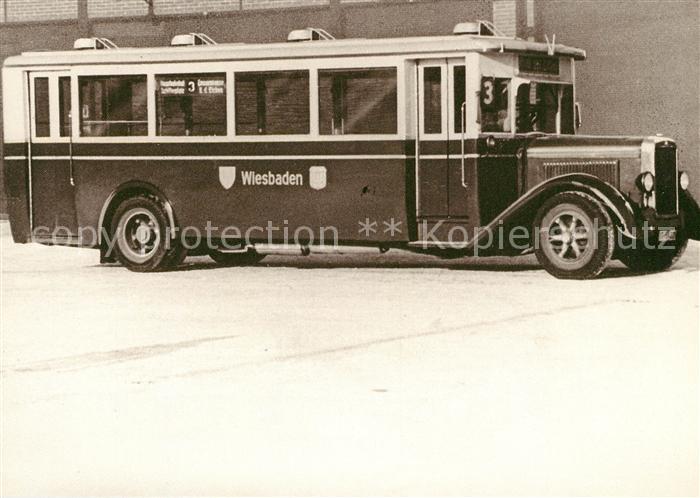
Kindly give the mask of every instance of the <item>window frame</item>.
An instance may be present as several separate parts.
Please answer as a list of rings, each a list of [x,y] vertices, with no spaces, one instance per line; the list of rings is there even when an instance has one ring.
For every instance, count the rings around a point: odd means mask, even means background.
[[[98,72],[97,74],[80,75],[76,78],[77,104],[75,108],[78,112],[78,118],[73,121],[77,124],[77,136],[80,138],[90,138],[99,139],[96,141],[102,141],[106,138],[110,138],[122,140],[130,140],[136,138],[150,138],[152,125],[151,114],[151,106],[155,96],[152,88],[149,82],[149,75],[137,72],[129,72],[122,74],[115,74]],[[83,121],[82,114],[82,103],[80,99],[80,78],[92,78],[96,79],[103,78],[107,79],[120,77],[145,78],[146,86],[146,118],[145,122],[146,128],[146,133],[137,135],[105,135],[89,136],[81,134]],[[74,123],[73,129],[75,133],[76,128]],[[155,128],[155,121],[152,126]],[[109,121],[104,122],[109,124]]]
[[[399,113],[400,101],[398,92],[399,80],[399,74],[398,67],[392,66],[365,67],[363,66],[358,67],[326,68],[321,68],[316,71],[320,81],[320,72],[335,73],[340,73],[345,72],[349,73],[370,72],[374,70],[395,71],[396,79],[396,132],[392,133],[362,133],[320,134],[320,111],[321,103],[318,97],[315,103],[319,113],[319,118],[318,122],[319,128],[319,136],[324,137],[335,137],[346,136],[357,137],[357,140],[361,140],[362,137],[373,136],[394,136],[398,135],[399,129]],[[335,114],[335,109],[332,110],[333,114]]]
[[[168,137],[177,139],[188,138],[202,139],[207,138],[225,138],[232,135],[230,130],[231,122],[229,118],[229,89],[232,88],[229,81],[231,74],[227,71],[221,71],[217,72],[209,72],[205,73],[201,72],[190,72],[156,73],[147,75],[148,99],[148,123],[149,127],[147,136],[151,137],[153,135],[156,139],[160,139]],[[226,116],[225,123],[226,133],[217,135],[158,135],[158,78],[184,76],[194,76],[196,75],[212,77],[214,76],[223,75],[224,79]],[[150,105],[151,95],[153,95],[153,106]],[[151,124],[153,124],[153,130],[151,130]],[[153,119],[150,118],[152,113]]]
[[[71,141],[71,136],[60,136],[60,129],[59,78],[64,77],[71,77],[71,116],[74,116],[73,97],[74,83],[69,68],[46,71],[29,71],[28,85],[30,105],[29,108],[29,124],[30,138],[33,143],[67,143]],[[40,137],[36,135],[36,109],[35,80],[40,78],[48,78],[49,100],[49,135]]]
[[[239,75],[249,75],[254,74],[258,75],[282,73],[307,73],[308,77],[307,79],[309,87],[307,89],[309,97],[308,103],[310,107],[312,102],[311,95],[311,75],[312,71],[307,69],[280,69],[276,68],[271,70],[256,71],[245,71],[237,70],[233,72],[234,84],[234,90],[236,90],[236,80]],[[234,119],[233,123],[234,129],[232,130],[233,136],[244,138],[253,137],[289,137],[308,136],[312,134],[311,109],[308,107],[308,132],[299,134],[295,133],[276,134],[268,133],[254,133],[239,134],[237,128],[239,123]],[[236,112],[238,111],[236,96],[234,92],[233,99],[234,108]],[[255,116],[259,119],[259,115]]]
[[[419,60],[418,85],[419,91],[418,96],[419,114],[419,135],[428,139],[446,139],[449,127],[448,118],[447,101],[448,97],[447,64],[446,58],[441,60]],[[427,133],[425,129],[425,109],[425,69],[440,68],[440,74],[440,133]]]
[[[130,64],[118,65],[110,64],[75,66],[70,68],[73,114],[80,108],[78,78],[93,76],[147,76],[147,100],[148,134],[144,136],[112,136],[90,137],[80,136],[80,119],[72,119],[72,137],[61,137],[66,141],[71,140],[76,143],[247,143],[280,141],[285,142],[389,141],[407,138],[408,123],[414,119],[415,103],[407,100],[407,89],[410,85],[407,79],[407,69],[414,57],[402,55],[376,56],[366,59],[336,57],[313,59],[280,59],[274,61],[274,71],[309,71],[309,103],[310,133],[301,135],[235,135],[235,72],[270,72],[270,60],[248,60],[226,61],[167,62],[150,64]],[[323,135],[319,134],[318,97],[318,71],[326,69],[333,70],[359,70],[373,68],[395,68],[397,75],[397,132],[392,134],[369,134]],[[156,75],[189,75],[211,73],[226,73],[226,84],[227,134],[219,136],[157,136],[156,131],[157,124],[156,109]]]
[[[556,133],[546,133],[551,136],[575,136],[577,133],[575,126],[572,134],[563,134],[561,120],[562,110],[561,106],[563,93],[562,91],[564,86],[570,86],[572,91],[572,101],[576,104],[576,85],[573,81],[564,80],[541,78],[531,78],[513,77],[510,83],[511,87],[510,103],[512,110],[512,119],[513,133],[527,133],[525,132],[518,132],[515,127],[517,126],[516,106],[517,104],[517,95],[522,85],[531,83],[555,85],[559,87],[557,99],[558,110],[555,118],[556,124]]]

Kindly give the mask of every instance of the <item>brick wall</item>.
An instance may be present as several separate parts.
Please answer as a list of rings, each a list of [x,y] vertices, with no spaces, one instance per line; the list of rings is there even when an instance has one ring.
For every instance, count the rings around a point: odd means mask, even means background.
[[[509,36],[515,36],[517,27],[517,9],[516,0],[495,0],[493,4],[493,21],[496,27],[506,35]]]
[[[108,17],[131,16],[142,16],[148,14],[148,6],[145,0],[88,0],[88,16],[97,18]]]
[[[162,15],[194,14],[259,10],[295,7],[328,6],[332,0],[154,0],[154,14]],[[0,23],[45,21],[67,19],[76,19],[78,15],[78,0],[0,0]],[[148,14],[148,5],[146,0],[87,0],[89,18],[131,17],[144,16]],[[465,13],[478,10],[482,4],[489,4],[488,15],[481,18],[491,18],[490,6],[492,1],[499,5],[497,11],[500,21],[506,25],[513,22],[508,16],[513,9],[514,0],[459,0]],[[378,6],[395,6],[403,4],[442,4],[437,0],[339,0],[340,3],[350,5],[374,4]]]
[[[329,4],[329,0],[242,0],[243,8],[247,10],[255,9],[278,8],[308,6],[327,5]]]
[[[156,15],[173,15],[185,13],[198,13],[211,12],[234,11],[240,10],[241,0],[193,0],[189,1],[175,0],[155,0],[154,9]]]
[[[56,20],[76,18],[78,14],[78,6],[76,0],[0,0],[4,4],[5,17],[0,17],[0,19],[10,22],[36,21],[45,20]]]

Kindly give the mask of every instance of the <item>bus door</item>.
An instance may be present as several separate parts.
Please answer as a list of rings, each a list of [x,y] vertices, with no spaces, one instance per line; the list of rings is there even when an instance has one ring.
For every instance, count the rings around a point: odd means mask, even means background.
[[[78,235],[72,158],[71,85],[71,76],[66,72],[31,72],[29,80],[29,86],[31,134],[30,152],[31,190],[31,206],[34,235],[40,239],[50,238],[58,242],[66,241]]]
[[[417,194],[417,218],[422,219],[436,219],[462,224],[468,221],[469,192],[470,184],[469,180],[470,170],[464,163],[464,156],[468,155],[468,144],[465,138],[464,122],[466,84],[465,77],[465,60],[461,59],[445,59],[425,60],[418,62],[418,117],[417,176],[416,182]]]

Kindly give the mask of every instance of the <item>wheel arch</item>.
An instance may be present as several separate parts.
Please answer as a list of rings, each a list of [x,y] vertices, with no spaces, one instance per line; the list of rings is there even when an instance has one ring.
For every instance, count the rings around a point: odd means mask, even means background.
[[[614,224],[624,234],[633,238],[638,231],[638,214],[634,206],[612,185],[592,175],[584,174],[569,174],[555,177],[537,185],[521,197],[503,213],[496,218],[495,222],[526,224],[531,227],[537,212],[547,199],[556,194],[567,191],[574,191],[587,193],[600,202],[608,212]]]
[[[161,202],[167,215],[171,236],[172,238],[176,237],[177,224],[174,210],[171,203],[162,191],[150,183],[141,181],[131,181],[123,184],[113,190],[104,203],[100,213],[98,224],[98,244],[101,248],[103,244],[103,234],[111,228],[109,225],[114,214],[120,203],[129,198],[139,195],[144,195],[152,197]]]

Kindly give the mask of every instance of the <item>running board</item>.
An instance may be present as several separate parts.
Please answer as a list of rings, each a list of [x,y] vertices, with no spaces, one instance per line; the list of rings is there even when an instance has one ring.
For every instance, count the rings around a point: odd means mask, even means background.
[[[223,250],[220,252],[229,253],[244,253],[250,250],[262,255],[298,255],[307,256],[311,254],[321,254],[344,255],[383,253],[387,252],[388,248],[373,246],[357,246],[313,245],[289,244],[279,244],[260,243],[250,245],[243,249],[227,250]]]

